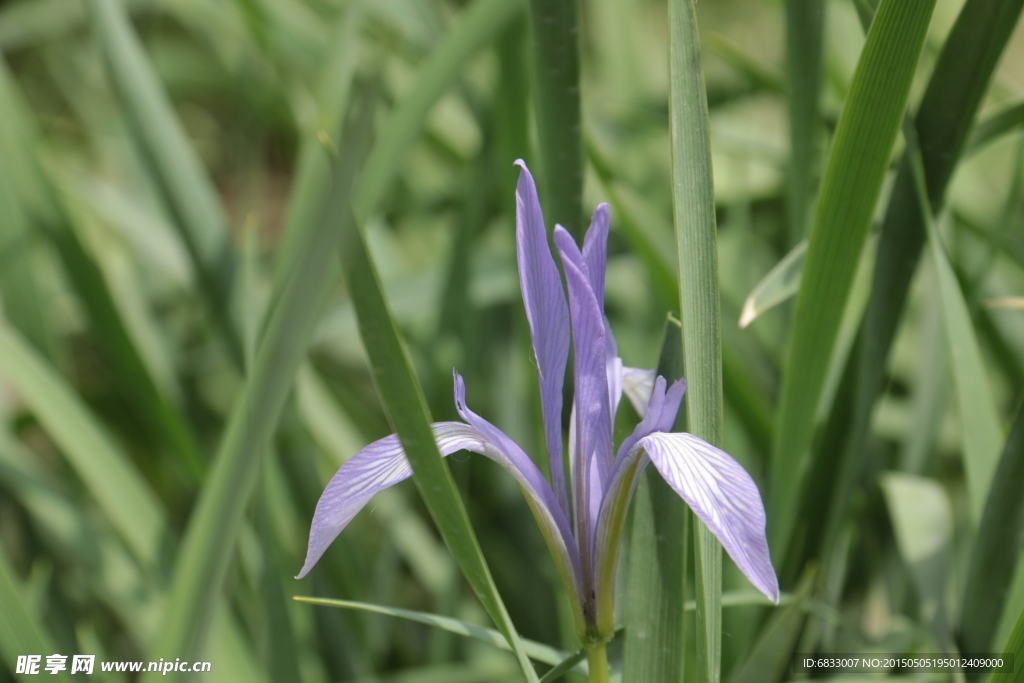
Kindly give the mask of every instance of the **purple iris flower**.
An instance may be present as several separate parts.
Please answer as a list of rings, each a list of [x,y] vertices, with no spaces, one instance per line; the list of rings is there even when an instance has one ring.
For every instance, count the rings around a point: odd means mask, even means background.
[[[607,204],[597,206],[581,250],[563,227],[555,226],[553,239],[563,265],[569,303],[551,250],[533,178],[522,160],[517,162],[521,170],[517,188],[516,237],[520,282],[538,370],[550,483],[526,453],[502,431],[466,407],[464,380],[455,372],[455,405],[464,422],[437,422],[432,427],[442,456],[464,449],[493,459],[511,474],[523,490],[573,601],[577,632],[584,644],[608,641],[614,631],[613,586],[618,545],[630,497],[644,467],[650,462],[710,529],[752,584],[776,604],[779,598],[777,578],[770,561],[765,532],[766,517],[757,486],[745,470],[729,455],[692,434],[670,432],[686,388],[684,379],[670,385],[654,372],[623,367],[603,307],[609,217]],[[306,575],[336,537],[376,493],[409,477],[413,473],[396,435],[390,435],[360,450],[337,471],[319,500],[312,523],[306,561],[297,579]],[[568,439],[570,475],[567,487],[562,456],[562,385],[572,337],[575,351],[575,393]],[[630,436],[613,452],[612,421],[624,392],[643,417]]]

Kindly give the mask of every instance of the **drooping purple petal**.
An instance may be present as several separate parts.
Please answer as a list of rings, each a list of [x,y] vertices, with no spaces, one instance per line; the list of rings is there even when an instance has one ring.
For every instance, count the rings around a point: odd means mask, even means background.
[[[744,468],[725,452],[690,434],[657,432],[649,435],[639,442],[664,479],[689,505],[720,541],[725,550],[754,586],[777,604],[779,593],[777,578],[771,563],[765,531],[766,518],[762,501],[756,485]]]
[[[370,444],[351,457],[332,478],[318,501],[311,526],[307,555],[304,565],[296,578],[303,578],[317,562],[332,542],[376,493],[402,481],[413,474],[397,435],[393,434]],[[440,422],[431,425],[441,454],[445,456],[460,450],[466,450],[487,455],[487,440],[474,428],[460,422]]]
[[[578,538],[581,548],[590,547],[604,487],[611,461],[611,418],[607,372],[607,347],[604,318],[592,289],[583,256],[567,231],[556,225],[554,238],[562,260],[568,286],[575,359],[575,392],[576,452],[572,456],[578,459],[575,475]]]
[[[562,457],[562,434],[561,429],[562,389],[570,342],[569,314],[559,273],[550,249],[542,212],[533,178],[523,161],[518,159],[515,163],[521,170],[516,193],[516,233],[517,255],[521,290],[531,335],[538,371],[546,445],[552,486],[565,513],[569,514]]]
[[[557,499],[540,471],[529,457],[514,441],[495,426],[468,408],[465,401],[465,385],[461,376],[455,371],[455,401],[458,414],[483,437],[488,447],[488,452],[483,454],[505,467],[521,486],[560,567],[573,581],[579,591],[581,577],[580,554],[566,516],[563,512]]]
[[[591,288],[594,293],[598,303],[599,308],[603,313],[604,305],[605,281],[607,261],[607,243],[609,231],[609,212],[607,203],[601,203],[597,207],[592,217],[590,225],[585,235],[582,252],[584,261],[587,267]]]

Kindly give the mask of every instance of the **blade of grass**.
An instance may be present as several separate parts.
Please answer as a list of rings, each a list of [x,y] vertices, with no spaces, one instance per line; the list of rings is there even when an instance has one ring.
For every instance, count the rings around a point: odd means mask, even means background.
[[[220,592],[248,501],[262,468],[262,455],[266,452],[319,313],[333,264],[332,256],[345,222],[351,220],[350,200],[353,186],[369,136],[373,97],[367,96],[360,113],[342,132],[343,154],[334,161],[331,186],[316,223],[304,227],[306,234],[295,242],[299,250],[294,267],[274,283],[273,301],[249,379],[232,411],[211,472],[193,511],[175,565],[171,588],[160,637],[155,641],[150,658],[162,656],[199,659],[208,630],[213,605]]]
[[[1024,660],[1024,609],[1017,618],[1016,624],[1007,642],[1001,650],[1005,653],[1012,653],[1014,657],[1014,672],[1007,672],[993,673],[989,679],[989,683],[1024,683],[1024,668],[1021,664]]]
[[[166,521],[156,502],[158,498],[105,430],[58,373],[10,326],[0,323],[0,372],[16,389],[50,436],[56,443],[124,540],[140,562],[152,569],[166,534]]]
[[[775,558],[785,557],[800,504],[800,493],[808,468],[812,430],[846,302],[907,101],[912,80],[934,6],[934,0],[883,0],[871,25],[836,132],[821,187],[793,319],[776,432],[769,511],[769,539]]]
[[[429,56],[419,71],[416,84],[412,91],[402,97],[378,135],[378,141],[366,163],[360,182],[354,209],[357,221],[365,221],[381,200],[424,125],[428,113],[473,56],[492,41],[524,9],[520,0],[476,0],[461,13],[458,21]]]
[[[155,73],[120,3],[115,0],[89,0],[89,6],[113,84],[123,103],[133,130],[189,252],[214,325],[222,335],[232,359],[240,369],[243,365],[242,343],[230,315],[230,288],[233,276],[234,256],[228,232],[228,221],[212,182],[193,150]]]
[[[1014,425],[1004,446],[988,496],[971,553],[970,564],[962,602],[959,632],[961,651],[965,653],[983,653],[990,648],[1009,592],[1020,553],[1013,551],[1019,530],[1024,526],[1024,498],[1020,495],[1024,487],[1024,402],[1018,409]]]
[[[792,656],[807,617],[808,606],[817,576],[817,568],[813,566],[807,568],[801,578],[792,602],[783,608],[775,610],[761,632],[756,643],[743,663],[729,679],[729,683],[773,683],[781,679],[793,657]]]
[[[533,37],[533,88],[542,173],[543,198],[547,222],[561,224],[572,233],[578,242],[582,240],[584,227],[582,211],[583,161],[580,97],[579,14],[577,0],[530,0],[530,12]]]
[[[13,169],[0,156],[0,216],[4,216],[0,223],[0,287],[5,317],[24,334],[26,338],[49,359],[54,359],[56,351],[56,341],[50,320],[47,315],[48,308],[43,302],[36,279],[32,254],[29,225],[9,175]]]
[[[366,611],[409,620],[446,630],[446,631],[475,639],[505,650],[511,650],[508,640],[498,631],[449,617],[423,612],[352,601],[296,596],[293,600],[309,604]],[[559,665],[572,655],[543,644],[523,639],[523,649],[530,658],[549,665]],[[588,670],[584,661],[569,668],[575,673],[586,675]]]
[[[807,215],[812,203],[820,122],[818,106],[822,66],[822,37],[824,29],[825,0],[786,0],[786,39],[787,97],[789,109],[790,155],[788,174],[787,201],[789,245],[797,245],[806,235]]]
[[[760,281],[744,302],[743,308],[739,321],[739,328],[745,328],[761,314],[785,301],[796,294],[799,288],[807,247],[807,241],[801,241]]]
[[[965,145],[964,158],[968,157],[976,153],[1002,136],[1010,133],[1024,125],[1024,101],[1008,106],[980,121],[974,126]]]
[[[50,674],[42,668],[46,666],[46,656],[57,651],[52,638],[48,633],[44,625],[37,620],[25,603],[24,598],[25,591],[10,565],[1,545],[0,548],[0,651],[6,666],[10,668],[11,680],[14,680],[14,664],[20,655],[39,655],[41,659],[38,673]],[[57,680],[70,683],[71,679],[66,671],[60,671]]]
[[[685,374],[688,382],[687,417],[690,432],[714,445],[722,444],[723,399],[718,262],[707,96],[704,84],[695,6],[691,0],[669,0],[670,59],[670,121],[674,220],[677,244]],[[698,679],[707,683],[720,681],[721,657],[721,545],[704,524],[697,522],[696,529],[695,563],[697,610],[697,647]]]
[[[366,249],[360,226],[350,219],[343,232],[340,252],[343,272],[356,312],[361,337],[369,358],[376,387],[391,423],[398,435],[414,473],[413,477],[437,527],[481,603],[509,643],[527,680],[535,683],[537,678],[495,585],[449,470],[441,458],[434,439],[422,390],[414,374],[408,353],[400,337],[382,292],[376,270]]]
[[[968,498],[972,521],[976,524],[980,522],[985,503],[998,462],[1003,431],[965,299],[934,224],[928,199],[925,171],[913,129],[907,127],[908,148],[918,194],[919,206],[928,236],[929,249],[938,282],[938,294],[942,302],[943,319],[955,394],[959,410]]]
[[[38,136],[31,115],[2,59],[0,59],[0,118],[5,122],[0,128],[0,150],[17,196],[28,219],[49,238],[60,258],[69,281],[88,315],[91,330],[102,345],[105,358],[117,372],[118,383],[131,398],[130,405],[161,439],[178,453],[196,477],[204,469],[204,460],[195,435],[180,414],[160,391],[133,342],[114,302],[114,298],[99,267],[80,241],[58,194],[38,163],[33,146]]]
[[[864,318],[855,368],[850,367],[849,401],[838,401],[824,432],[832,437],[824,439],[816,457],[822,470],[825,459],[839,453],[843,462],[829,466],[855,473],[864,466],[863,452],[875,402],[883,386],[887,358],[899,325],[907,295],[924,242],[925,233],[909,158],[904,154],[884,217],[870,299]],[[935,210],[941,205],[945,190],[958,161],[976,111],[996,65],[1024,5],[1023,0],[967,0],[938,58],[915,120],[925,168],[930,203]],[[831,507],[822,542],[822,557],[834,557],[829,550],[841,531],[855,475],[826,477],[821,486],[807,488],[817,507],[806,515],[812,519],[823,517]]]
[[[686,570],[691,515],[683,502],[656,472],[650,469],[643,474],[635,495],[626,592],[626,638],[623,655],[623,679],[629,681],[682,681],[685,664],[685,644]],[[669,319],[666,324],[657,372],[669,381],[680,379],[683,371],[683,346],[679,326]],[[685,413],[681,410],[672,431],[685,431]]]

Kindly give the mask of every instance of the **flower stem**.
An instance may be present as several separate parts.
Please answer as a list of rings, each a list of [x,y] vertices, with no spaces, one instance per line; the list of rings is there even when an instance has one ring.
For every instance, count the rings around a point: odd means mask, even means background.
[[[606,650],[606,643],[601,642],[586,647],[586,652],[589,669],[589,683],[609,683],[609,671]]]

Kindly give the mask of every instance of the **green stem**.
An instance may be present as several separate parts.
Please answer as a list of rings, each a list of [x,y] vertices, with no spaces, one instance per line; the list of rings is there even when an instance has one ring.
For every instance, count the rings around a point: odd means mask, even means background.
[[[602,642],[585,647],[589,669],[589,683],[609,683],[610,680],[606,649],[606,643]]]

